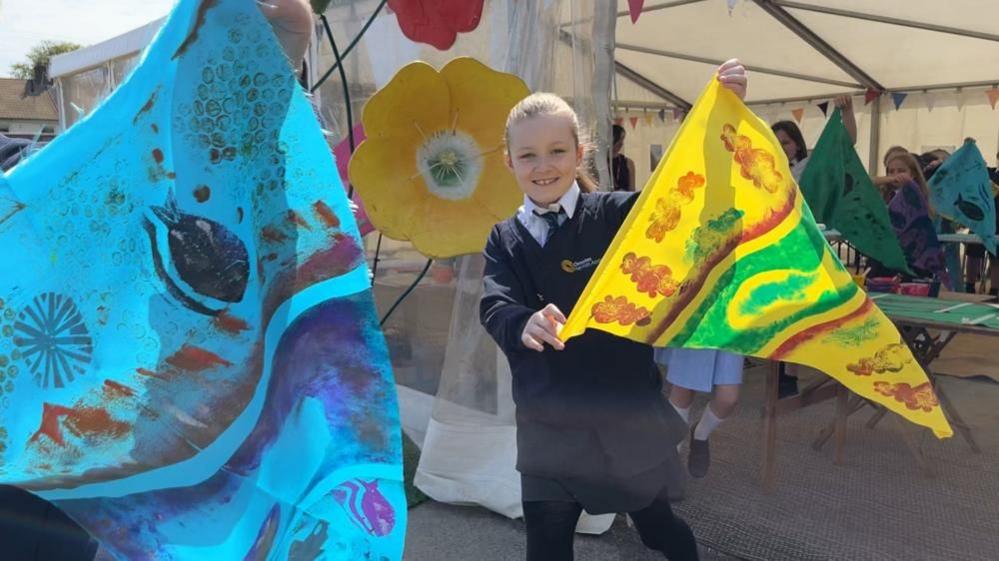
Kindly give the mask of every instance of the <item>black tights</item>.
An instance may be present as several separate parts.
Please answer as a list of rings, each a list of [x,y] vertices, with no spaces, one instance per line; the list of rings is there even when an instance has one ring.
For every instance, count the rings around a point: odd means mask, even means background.
[[[565,501],[526,501],[523,505],[527,534],[527,561],[572,561],[574,532],[583,507],[578,503]],[[630,515],[645,546],[661,552],[671,561],[698,561],[696,541],[689,526],[672,512],[668,500],[658,497],[651,505]]]

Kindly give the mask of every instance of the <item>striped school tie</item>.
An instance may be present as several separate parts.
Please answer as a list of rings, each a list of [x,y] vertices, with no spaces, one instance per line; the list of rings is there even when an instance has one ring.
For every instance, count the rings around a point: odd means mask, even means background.
[[[555,232],[563,223],[565,218],[567,218],[564,208],[559,207],[558,211],[554,211],[540,212],[536,210],[534,212],[535,215],[544,220],[547,226],[547,230],[543,238],[545,242],[541,245],[545,245]]]

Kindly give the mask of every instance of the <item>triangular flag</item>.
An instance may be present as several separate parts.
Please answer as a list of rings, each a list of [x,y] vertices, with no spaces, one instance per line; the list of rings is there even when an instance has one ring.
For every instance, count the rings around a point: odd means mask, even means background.
[[[969,140],[949,157],[936,171],[929,182],[931,201],[934,209],[941,215],[957,223],[968,227],[983,240],[985,246],[991,253],[996,254],[995,226],[996,222],[996,212],[990,180],[986,162],[976,144],[973,140]]]
[[[664,109],[660,109],[658,112],[658,116],[661,122],[665,123],[666,119],[666,113]]]
[[[891,94],[892,100],[896,110],[898,110],[908,95],[908,93],[902,92],[895,92]]]
[[[985,92],[993,109],[995,109],[997,104],[999,101],[999,88],[993,87]]]
[[[823,115],[823,116],[827,116],[828,109],[829,105],[828,101],[820,103],[817,104],[818,108],[822,111]]]
[[[926,105],[929,112],[932,112],[936,104],[937,100],[937,94],[934,92],[930,92],[928,91],[924,93],[924,100]]]
[[[642,12],[642,9],[644,4],[644,0],[628,0],[629,10],[631,20],[633,24],[637,22]]]
[[[810,156],[806,167],[798,183],[815,220],[841,232],[844,238],[866,256],[876,259],[890,269],[905,272],[909,269],[903,252],[890,220],[887,206],[866,171],[854,148],[842,119],[840,109],[836,108],[824,128]]]
[[[791,112],[796,121],[800,126],[803,116],[804,112],[804,108],[794,108]]]
[[[629,118],[629,120],[633,129],[636,128],[639,119],[637,116],[633,116]]]
[[[672,111],[673,119],[678,121],[683,119],[684,114],[682,109],[677,108],[673,108]]]
[[[865,93],[864,98],[866,105],[872,102],[872,101],[880,96],[880,92],[876,90],[872,89],[868,89]]]
[[[655,113],[647,113],[647,112],[643,114],[644,118],[645,121],[647,125],[651,126],[655,117]]]
[[[620,117],[616,117],[613,122],[617,125],[622,125],[624,121],[624,118],[619,116]]]
[[[731,16],[738,1],[739,0],[727,0],[728,10],[730,16]]]
[[[944,438],[953,434],[928,378],[893,324],[853,280],[824,239],[794,181],[787,160],[769,125],[751,113],[738,97],[713,79],[697,102],[609,246],[559,335],[565,342],[591,328],[657,347],[721,349],[744,355],[803,364],[823,371],[866,400],[871,400]]]

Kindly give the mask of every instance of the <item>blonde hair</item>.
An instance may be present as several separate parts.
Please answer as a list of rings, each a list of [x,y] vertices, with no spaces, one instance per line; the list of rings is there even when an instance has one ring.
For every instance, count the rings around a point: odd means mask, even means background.
[[[556,94],[544,92],[538,92],[528,96],[515,105],[508,114],[505,130],[505,141],[509,152],[510,131],[513,126],[526,119],[538,116],[563,116],[569,120],[571,132],[577,145],[584,147],[584,151],[588,152],[588,145],[584,141],[579,122],[578,116],[569,103]],[[577,182],[582,192],[595,192],[598,188],[597,184],[584,169],[581,165],[577,170]]]
[[[930,201],[930,193],[928,185],[922,172],[919,163],[913,155],[907,152],[899,152],[886,159],[886,169],[894,161],[900,161],[908,170],[912,178],[925,198],[929,216],[935,219],[936,213]]]

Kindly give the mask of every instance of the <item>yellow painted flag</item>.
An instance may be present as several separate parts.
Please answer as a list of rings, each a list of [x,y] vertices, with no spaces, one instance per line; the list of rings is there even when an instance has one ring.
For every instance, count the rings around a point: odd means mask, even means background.
[[[753,114],[735,95],[713,80],[703,92],[611,244],[560,334],[565,341],[590,327],[656,346],[723,349],[746,355],[807,365],[825,372],[857,394],[878,403],[944,438],[952,434],[929,380],[892,323],[854,282],[824,239],[793,179],[784,153],[767,124]]]

